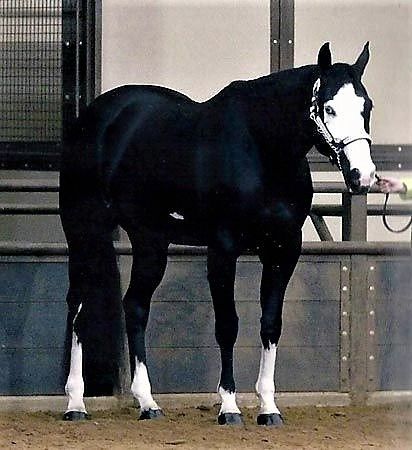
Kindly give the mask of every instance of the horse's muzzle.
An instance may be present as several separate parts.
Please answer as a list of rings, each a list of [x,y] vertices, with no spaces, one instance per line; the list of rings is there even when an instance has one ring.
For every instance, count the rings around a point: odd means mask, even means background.
[[[355,194],[366,194],[369,190],[370,186],[370,182],[369,184],[362,184],[362,179],[361,174],[359,170],[355,168],[350,171],[348,179],[349,185],[350,190]]]

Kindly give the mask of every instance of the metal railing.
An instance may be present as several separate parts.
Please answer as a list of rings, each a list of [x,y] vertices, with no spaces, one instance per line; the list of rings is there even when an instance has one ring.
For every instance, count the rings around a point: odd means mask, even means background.
[[[318,194],[342,194],[342,204],[317,204],[313,205],[310,215],[313,224],[322,242],[321,247],[318,242],[304,243],[303,253],[342,253],[355,252],[375,254],[410,251],[410,246],[404,243],[380,243],[366,242],[367,216],[381,216],[384,208],[379,204],[367,204],[367,195],[353,195],[348,192],[344,183],[340,182],[314,182],[314,192]],[[27,254],[58,255],[67,253],[67,247],[65,243],[50,243],[6,242],[2,241],[0,245],[0,254]],[[59,189],[58,180],[12,180],[0,180],[0,193],[58,193]],[[59,209],[57,202],[43,205],[32,203],[18,203],[0,203],[0,214],[13,216],[20,215],[58,215]],[[342,242],[333,242],[333,238],[324,219],[325,216],[342,217]],[[403,204],[388,207],[386,214],[392,216],[412,216],[412,204]],[[171,246],[170,253],[204,253],[204,249],[195,247]],[[116,249],[119,254],[130,254],[130,248],[128,244],[117,242]],[[372,189],[372,193],[379,192]]]

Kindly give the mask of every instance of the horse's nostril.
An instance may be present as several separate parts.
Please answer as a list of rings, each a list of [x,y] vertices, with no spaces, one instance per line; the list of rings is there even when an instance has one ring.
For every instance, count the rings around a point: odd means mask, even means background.
[[[360,184],[360,180],[361,176],[360,171],[357,169],[352,169],[349,174],[350,182],[353,184]]]
[[[360,194],[364,194],[368,193],[369,189],[369,186],[361,186],[359,189],[358,193]]]

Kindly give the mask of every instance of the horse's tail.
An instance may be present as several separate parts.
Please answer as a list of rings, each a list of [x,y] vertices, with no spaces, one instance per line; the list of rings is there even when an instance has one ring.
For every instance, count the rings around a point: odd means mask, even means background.
[[[121,300],[120,277],[113,242],[112,234],[117,224],[112,208],[107,207],[99,180],[99,175],[90,164],[84,165],[85,159],[80,157],[80,151],[87,152],[85,148],[81,148],[81,139],[74,142],[72,148],[66,148],[62,164],[60,178],[60,214],[69,249],[69,291],[67,296],[68,310],[68,328],[76,333],[83,348],[83,364],[86,395],[108,395],[113,393],[113,388],[117,385],[120,352],[121,308]]]

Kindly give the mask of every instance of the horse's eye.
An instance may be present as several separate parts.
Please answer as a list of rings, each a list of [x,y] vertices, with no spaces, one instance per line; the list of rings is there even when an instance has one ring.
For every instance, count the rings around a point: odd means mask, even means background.
[[[335,110],[330,106],[328,105],[327,104],[324,108],[325,113],[332,116],[335,116],[336,114]]]

